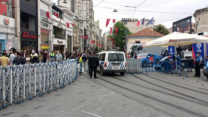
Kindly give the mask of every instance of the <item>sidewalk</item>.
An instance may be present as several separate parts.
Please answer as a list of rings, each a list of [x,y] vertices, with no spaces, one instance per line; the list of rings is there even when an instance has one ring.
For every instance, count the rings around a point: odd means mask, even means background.
[[[54,91],[49,94],[43,95],[43,97],[37,97],[30,101],[28,100],[25,102],[16,105],[8,106],[7,109],[0,110],[0,116],[5,117],[169,117],[161,112],[160,112],[143,104],[130,99],[123,96],[114,92],[95,83],[90,79],[83,76],[78,76],[77,81],[69,86],[66,86],[65,88]]]
[[[208,90],[208,81],[206,77],[204,76],[203,71],[202,69],[201,72],[201,76],[200,78],[194,77],[193,76],[195,75],[195,71],[193,70],[192,72],[188,72],[188,77],[180,76],[178,75],[180,74],[169,74],[158,72],[153,72],[155,73],[148,72],[148,75],[162,79],[164,78],[170,80],[174,81],[175,82],[181,83],[189,85],[203,89]]]

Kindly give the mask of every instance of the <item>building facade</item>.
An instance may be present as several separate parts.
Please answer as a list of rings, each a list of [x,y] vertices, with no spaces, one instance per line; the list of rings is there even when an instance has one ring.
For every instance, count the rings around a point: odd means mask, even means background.
[[[32,52],[32,49],[35,49],[37,53],[38,50],[39,44],[39,36],[40,38],[38,25],[39,23],[39,18],[38,20],[39,15],[38,13],[39,1],[35,0],[29,0],[31,1],[25,0],[21,0],[19,1],[20,9],[20,26],[19,24],[20,30],[20,49],[23,50],[23,49],[27,50],[27,52],[26,56],[29,57]],[[18,27],[17,25],[16,28]],[[16,18],[18,18],[17,16]]]
[[[195,20],[195,33],[197,33],[206,32],[208,35],[208,17],[207,19],[208,15],[208,6],[207,6],[204,8],[196,10],[194,14]]]
[[[154,28],[154,23],[150,25],[146,25],[150,20],[149,19],[145,19],[144,25],[139,24],[141,25],[139,26],[137,26],[137,23],[140,21],[141,24],[142,18],[141,20],[128,18],[122,18],[122,20],[121,20],[125,25],[128,29],[129,27],[130,32],[135,33],[147,28],[152,29]]]
[[[127,43],[127,52],[128,54],[131,50],[132,45],[133,46],[134,43],[135,45],[135,41],[140,41],[141,44],[144,43],[152,41],[165,35],[162,34],[157,32],[156,32],[150,29],[147,28],[138,32],[128,36],[127,39],[128,40]]]
[[[38,12],[39,10],[39,34],[40,36],[38,41],[39,43],[38,42],[39,47],[38,45],[38,50],[45,50],[49,52],[51,52],[52,49],[53,51],[52,45],[53,29],[52,20],[47,17],[46,13],[48,12],[50,17],[51,15],[52,17],[52,9],[53,3],[52,5],[52,0],[40,0],[40,4],[39,4],[40,6]]]

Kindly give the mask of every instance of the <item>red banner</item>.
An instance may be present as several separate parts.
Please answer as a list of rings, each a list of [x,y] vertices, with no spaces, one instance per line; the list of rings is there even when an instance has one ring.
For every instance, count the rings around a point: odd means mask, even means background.
[[[115,28],[115,35],[117,35],[118,28]]]
[[[106,27],[107,27],[110,21],[110,19],[107,19],[106,22]]]
[[[54,14],[58,19],[59,17],[59,13],[58,12],[54,12]]]
[[[68,29],[69,27],[69,23],[66,22],[67,26]]]
[[[50,12],[46,12],[46,16],[50,19],[51,19],[49,13]]]
[[[69,23],[73,26],[75,25],[73,23]]]
[[[85,37],[86,41],[88,38],[86,35]]]
[[[84,36],[85,35],[80,36],[83,38]]]
[[[115,23],[116,19],[113,19],[113,23]]]

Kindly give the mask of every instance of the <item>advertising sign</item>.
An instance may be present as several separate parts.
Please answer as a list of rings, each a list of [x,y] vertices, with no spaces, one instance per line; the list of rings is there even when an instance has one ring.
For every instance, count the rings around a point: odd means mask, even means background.
[[[0,39],[6,39],[6,34],[4,34],[0,33]]]
[[[174,56],[175,54],[175,47],[174,46],[170,46],[169,45],[168,50],[170,56]]]
[[[173,23],[173,32],[176,32],[187,33],[191,34],[192,30],[192,23],[191,22],[192,16],[185,18],[181,20],[177,21]]]
[[[49,49],[49,44],[41,44],[41,49]]]
[[[198,51],[199,52],[203,59],[204,59],[205,55],[204,57],[204,43],[198,43],[196,44],[192,44],[192,51],[193,49],[192,53],[193,59],[196,59],[196,55]],[[204,64],[204,60],[202,61]]]

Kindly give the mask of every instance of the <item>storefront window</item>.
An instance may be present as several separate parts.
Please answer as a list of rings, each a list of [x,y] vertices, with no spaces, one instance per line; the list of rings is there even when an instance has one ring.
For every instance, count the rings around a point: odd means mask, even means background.
[[[26,57],[30,57],[30,55],[32,51],[32,49],[35,49],[35,42],[25,41],[21,41],[21,47],[22,51],[23,49],[27,51],[26,56]]]
[[[49,31],[42,29],[41,30],[41,44],[49,44],[48,40],[49,42]]]
[[[55,26],[53,26],[53,30],[54,29],[53,33],[55,36],[55,38],[64,39],[65,39],[65,30],[57,27]]]

